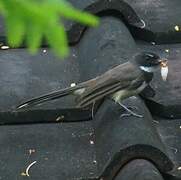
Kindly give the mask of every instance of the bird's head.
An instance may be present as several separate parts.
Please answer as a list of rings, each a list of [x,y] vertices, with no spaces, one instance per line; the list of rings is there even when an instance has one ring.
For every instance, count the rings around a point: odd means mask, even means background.
[[[152,73],[158,69],[159,68],[161,68],[161,73],[163,81],[164,80],[166,80],[168,71],[168,67],[167,62],[169,62],[165,59],[161,59],[157,54],[150,52],[143,52],[139,54],[137,54],[135,59],[137,64],[141,70],[147,73]]]

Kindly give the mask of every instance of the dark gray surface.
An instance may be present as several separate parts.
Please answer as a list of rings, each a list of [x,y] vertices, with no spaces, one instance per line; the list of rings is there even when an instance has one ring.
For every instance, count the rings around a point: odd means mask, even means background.
[[[145,28],[154,32],[164,32],[166,33],[170,31],[175,31],[174,27],[177,25],[181,25],[181,19],[179,18],[181,15],[181,10],[180,12],[181,5],[181,1],[179,0],[172,0],[174,1],[166,0],[124,0],[131,5],[134,10],[135,10],[139,17],[145,21],[146,26]]]
[[[101,74],[107,70],[126,61],[130,59],[136,51],[136,45],[134,40],[130,33],[124,24],[118,19],[111,17],[106,17],[101,19],[101,23],[98,28],[90,29],[86,31],[85,35],[77,46],[79,49],[78,59],[79,63],[80,75],[82,81],[87,80]]]
[[[181,130],[181,121],[180,119],[176,120],[171,120],[171,121],[164,119],[160,119],[158,118],[155,123],[155,125],[156,125],[160,135],[164,143],[168,150],[169,156],[175,164],[173,172],[170,174],[178,175],[176,176],[181,177],[181,170],[177,169],[180,167],[181,167],[181,134],[180,136]]]
[[[139,26],[133,23],[133,27],[129,27],[131,31],[133,36],[137,39],[144,40],[149,42],[154,41],[159,44],[164,43],[180,43],[181,41],[181,30],[177,31],[175,30],[175,26],[181,26],[181,21],[179,18],[181,14],[180,10],[181,4],[180,0],[171,1],[167,0],[151,1],[143,0],[136,1],[138,0],[125,0],[127,1],[123,1],[128,5],[131,10],[132,8],[137,17],[138,15],[139,22]],[[122,16],[116,14],[117,8],[109,8],[113,11],[110,13],[111,12],[105,10],[104,12],[104,16],[116,16],[120,18],[121,20],[124,15],[123,11],[121,11],[121,6],[118,1],[114,0],[114,2],[116,2]],[[81,6],[78,2],[78,7],[84,7],[88,6],[90,2],[84,4],[83,0]],[[72,23],[66,22],[66,26],[68,30],[70,28]],[[128,25],[129,18],[125,18],[124,20]],[[141,19],[142,19],[145,24],[145,27],[143,27],[143,23],[140,23]],[[72,4],[76,4],[77,1],[72,1]],[[107,0],[107,2],[111,4],[113,0],[111,1]],[[94,10],[90,11],[94,13]],[[99,1],[95,1],[95,3],[97,2]]]
[[[142,159],[135,159],[137,160],[132,160],[131,162],[127,164],[121,169],[119,173],[116,177],[115,180],[164,180],[162,176],[156,167],[150,162],[146,160]]]
[[[139,114],[143,114],[144,118],[139,118],[130,116],[128,117],[121,117],[122,112],[121,107],[113,102],[106,101],[100,108],[95,116],[94,123],[96,142],[96,150],[98,165],[98,172],[105,168],[105,164],[113,164],[115,165],[105,169],[103,177],[104,178],[111,176],[111,172],[116,172],[116,168],[120,168],[127,162],[131,159],[134,159],[140,157],[147,159],[149,159],[156,164],[160,171],[164,172],[169,171],[172,165],[170,163],[168,159],[165,159],[164,155],[155,152],[151,147],[159,150],[167,155],[167,151],[165,147],[162,142],[162,140],[157,131],[151,116],[145,106],[143,102],[138,98],[133,97],[122,102],[129,107],[133,107],[136,105],[138,111],[134,110]],[[126,154],[126,150],[129,147],[133,147],[134,150],[130,153]],[[144,146],[144,145],[151,146],[148,151]],[[115,155],[119,157],[119,161],[114,158]],[[124,153],[121,152],[122,149],[125,149]],[[135,151],[138,154],[134,154]]]
[[[1,50],[0,53],[0,82],[1,86],[0,97],[0,105],[1,103],[0,110],[3,111],[7,111],[11,109],[26,100],[30,98],[44,94],[54,90],[68,86],[73,82],[78,82],[79,78],[79,72],[77,62],[77,52],[73,47],[69,56],[66,60],[62,60],[53,56],[49,49],[46,53],[43,53],[43,48],[37,55],[33,56],[29,55],[26,50],[22,49],[17,49],[5,51]],[[60,101],[53,103],[53,106],[50,102],[47,107],[60,106]],[[69,105],[68,101],[64,101],[64,106]]]
[[[180,42],[181,31],[177,32],[176,32],[174,27],[177,26],[175,25],[181,26],[181,22],[180,18],[181,14],[180,7],[181,9],[181,1],[179,0],[172,0],[174,1],[166,0],[149,0],[151,1],[145,0],[127,0],[123,1],[126,2],[129,6],[133,8],[133,9],[141,19],[143,19],[146,25],[144,29],[148,30],[150,32],[149,33],[148,37],[144,37],[149,41],[154,39],[159,42]],[[94,0],[85,0],[87,1],[79,0],[69,0],[70,3],[74,6],[81,9],[85,9],[88,6],[98,1]],[[2,18],[0,20],[0,26],[1,38],[5,33],[4,29],[4,24]],[[65,21],[65,25],[67,30],[71,30],[70,29],[73,24],[73,22],[69,21]],[[141,30],[141,33],[139,33],[138,37],[142,39],[141,35],[145,32]]]
[[[5,180],[12,180],[10,179],[18,180],[22,179],[43,180],[41,179],[50,180],[66,179],[65,180],[80,178],[85,177],[83,178],[95,176],[96,172],[96,166],[95,159],[96,157],[94,147],[90,142],[93,138],[93,129],[91,123],[83,123],[75,124],[77,123],[65,124],[38,125],[16,126],[0,126],[0,131],[0,179]],[[34,162],[34,160],[38,162],[29,170],[30,177],[25,177],[20,174],[24,172],[30,163]],[[36,153],[29,154],[29,149],[34,149]]]
[[[174,1],[166,0],[125,0],[125,2],[129,4],[136,12],[140,18],[144,20],[146,25],[145,29],[147,29],[153,32],[162,32],[167,33],[170,31],[175,32],[174,26],[175,28],[176,24],[181,26],[181,19],[179,18],[181,15],[181,10],[180,12],[181,5],[181,1],[179,0],[172,0]],[[75,0],[69,0],[74,6],[78,8],[83,9],[92,3],[96,2],[96,0],[88,0],[84,1],[80,0],[73,1]],[[66,26],[69,30],[70,25]]]

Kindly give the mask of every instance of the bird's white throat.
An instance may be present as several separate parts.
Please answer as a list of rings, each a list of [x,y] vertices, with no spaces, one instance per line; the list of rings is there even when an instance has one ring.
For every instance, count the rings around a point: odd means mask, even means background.
[[[155,67],[152,67],[140,66],[140,69],[146,72],[154,72],[155,71]]]

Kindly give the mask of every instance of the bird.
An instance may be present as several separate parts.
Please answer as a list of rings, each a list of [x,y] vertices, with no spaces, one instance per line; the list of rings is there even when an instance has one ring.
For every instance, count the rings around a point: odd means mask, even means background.
[[[101,100],[107,97],[111,99],[123,107],[127,111],[132,115],[138,117],[143,117],[137,114],[122,104],[122,101],[127,98],[138,95],[148,86],[151,81],[153,77],[154,72],[158,69],[163,67],[167,67],[167,59],[162,59],[156,54],[152,52],[138,52],[130,59],[131,60],[116,66],[108,70],[102,74],[94,78],[78,84],[72,87],[69,87],[55,91],[49,93],[29,100],[17,106],[16,109],[18,110],[26,108],[30,108],[36,105],[42,104],[42,103],[60,98],[64,96],[71,95],[76,95],[76,108],[84,108],[90,105],[95,103],[99,100]]]

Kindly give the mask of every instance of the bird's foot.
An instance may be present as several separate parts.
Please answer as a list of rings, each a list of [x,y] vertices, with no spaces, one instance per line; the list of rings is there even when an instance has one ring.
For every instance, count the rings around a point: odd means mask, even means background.
[[[134,116],[139,118],[143,118],[143,115],[140,115],[136,113],[132,112],[130,113],[125,113],[121,114],[120,118],[121,117]]]
[[[125,113],[120,116],[122,117],[131,116],[131,115],[139,118],[143,118],[143,115],[140,115],[132,111],[131,109],[138,109],[138,108],[134,106],[130,107],[129,108],[124,105],[123,104],[119,102],[119,105],[125,109],[128,113]]]

